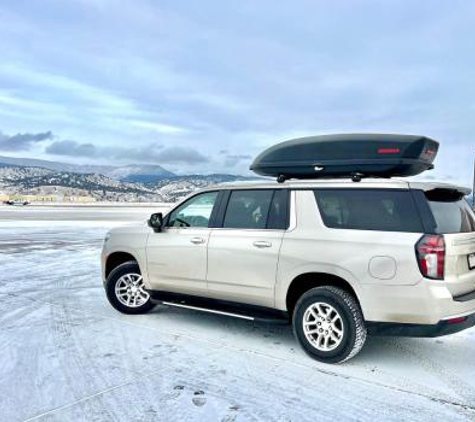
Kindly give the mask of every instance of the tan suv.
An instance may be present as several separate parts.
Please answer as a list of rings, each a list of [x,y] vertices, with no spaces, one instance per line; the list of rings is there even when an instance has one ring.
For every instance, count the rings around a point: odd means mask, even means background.
[[[154,214],[146,225],[113,229],[106,237],[102,258],[104,283],[108,298],[113,307],[124,313],[135,314],[150,311],[156,303],[201,310],[251,320],[292,322],[296,337],[306,352],[319,361],[334,363],[349,359],[360,351],[368,334],[423,336],[438,336],[456,332],[475,325],[475,215],[464,198],[469,190],[445,184],[366,179],[358,183],[340,180],[275,183],[242,184],[201,191],[184,200],[166,215]]]

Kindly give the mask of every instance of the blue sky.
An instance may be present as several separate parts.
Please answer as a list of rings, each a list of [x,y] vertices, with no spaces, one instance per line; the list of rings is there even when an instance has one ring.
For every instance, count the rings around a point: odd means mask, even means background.
[[[467,1],[247,1],[47,0],[41,2],[0,0],[0,154],[89,163],[155,163],[182,173],[228,172],[246,174],[250,159],[266,146],[292,137],[324,133],[353,132],[396,132],[428,135],[442,142],[434,177],[470,184],[475,152],[475,2]]]

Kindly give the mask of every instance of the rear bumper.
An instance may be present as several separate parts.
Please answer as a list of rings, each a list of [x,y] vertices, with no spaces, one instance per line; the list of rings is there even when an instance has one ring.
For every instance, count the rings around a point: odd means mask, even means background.
[[[461,295],[459,295],[454,297],[454,301],[459,302],[468,302],[474,300],[475,300],[475,291],[474,291]]]
[[[475,313],[461,317],[448,318],[441,320],[436,324],[417,324],[403,323],[381,322],[367,322],[367,327],[369,335],[392,336],[423,337],[437,337],[456,333],[475,326]]]
[[[437,326],[441,321],[445,321],[455,316],[464,316],[475,314],[475,296],[472,291],[458,296],[453,296],[447,286],[447,282],[422,279],[418,284],[405,286],[395,286],[389,285],[385,286],[372,284],[362,285],[362,293],[359,297],[364,316],[366,321],[372,321],[413,326],[411,325]]]

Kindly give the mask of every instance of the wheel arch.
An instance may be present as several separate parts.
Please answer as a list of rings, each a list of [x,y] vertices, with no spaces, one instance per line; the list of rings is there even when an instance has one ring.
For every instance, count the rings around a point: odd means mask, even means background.
[[[315,272],[307,272],[300,274],[293,278],[288,287],[285,300],[285,305],[290,317],[292,316],[295,306],[298,300],[304,293],[313,288],[324,286],[332,286],[340,288],[346,291],[355,297],[356,301],[362,310],[362,308],[359,296],[353,285],[345,279],[337,275],[323,272]]]
[[[106,259],[104,273],[106,279],[112,271],[120,265],[130,261],[134,261],[140,266],[139,260],[132,253],[123,251],[117,251],[110,254]]]

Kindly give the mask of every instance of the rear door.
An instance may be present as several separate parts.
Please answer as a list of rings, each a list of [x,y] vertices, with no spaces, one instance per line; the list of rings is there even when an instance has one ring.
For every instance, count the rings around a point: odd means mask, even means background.
[[[433,189],[424,193],[432,215],[435,233],[444,235],[446,247],[445,280],[453,296],[461,295],[475,291],[475,215],[468,203],[463,197],[463,193],[455,190],[445,189]]]
[[[263,306],[274,306],[274,291],[279,253],[284,232],[287,226],[288,204],[288,191],[284,189],[268,189],[250,190],[235,190],[227,193],[227,197],[222,209],[220,227],[213,229],[210,236],[208,250],[208,269],[207,282],[209,294],[217,298]]]

